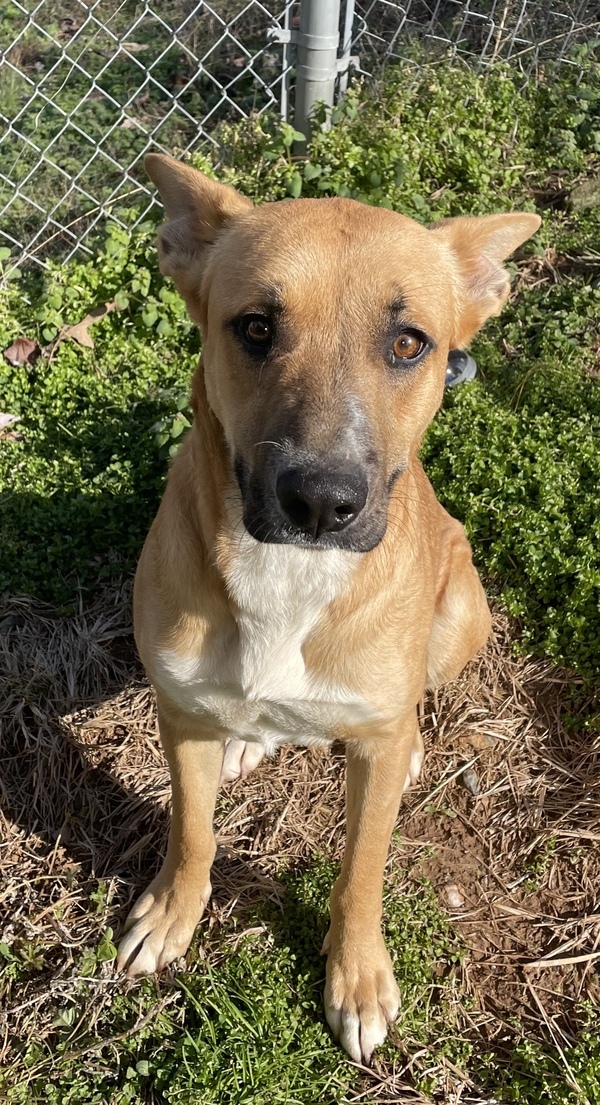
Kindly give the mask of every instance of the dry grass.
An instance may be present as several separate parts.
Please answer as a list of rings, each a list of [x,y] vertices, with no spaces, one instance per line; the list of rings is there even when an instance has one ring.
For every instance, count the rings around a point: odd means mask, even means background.
[[[475,1036],[494,1043],[497,1053],[510,1052],[509,1018],[516,1017],[527,1037],[552,1042],[559,1055],[578,1038],[577,1008],[585,998],[597,1004],[600,993],[596,965],[600,963],[600,733],[590,725],[594,702],[579,695],[580,727],[564,724],[563,706],[577,681],[548,662],[513,657],[507,619],[495,617],[495,635],[485,654],[442,694],[424,720],[431,747],[423,783],[426,795],[408,800],[402,820],[418,854],[420,838],[433,853],[417,861],[439,888],[457,883],[465,904],[451,915],[470,952],[464,971],[464,987],[476,1000]],[[452,777],[461,762],[475,760],[477,797]],[[566,1063],[565,1079],[574,1083]]]
[[[560,1057],[578,1033],[577,1009],[583,999],[599,1000],[600,928],[600,736],[589,723],[592,703],[577,696],[580,724],[564,724],[563,706],[575,680],[546,662],[513,656],[508,622],[499,614],[488,650],[460,678],[423,707],[423,728],[428,752],[423,778],[404,801],[390,856],[389,875],[396,883],[428,876],[467,947],[461,990],[473,998],[470,1011],[459,1002],[463,1034],[501,1051],[511,1048],[509,1020],[516,1015],[530,1038],[550,1041]],[[0,610],[0,658],[5,683],[0,718],[3,751],[0,940],[43,958],[43,968],[3,988],[6,1008],[0,1021],[0,1065],[15,1063],[14,1040],[50,1038],[57,1009],[76,991],[81,953],[97,946],[107,925],[117,929],[134,897],[158,868],[167,829],[168,777],[158,741],[153,696],[135,659],[129,616],[129,593],[126,589],[108,594],[74,618],[60,619],[24,600],[7,600]],[[219,943],[220,923],[234,913],[242,922],[249,903],[282,894],[276,876],[282,862],[309,860],[316,850],[339,857],[343,844],[343,754],[288,748],[245,781],[222,791],[218,816],[219,849],[214,871],[214,893],[201,936],[208,951]],[[132,986],[114,979],[110,963],[89,983],[92,996],[72,1034],[71,1053],[92,1054],[94,1026],[116,989]],[[407,1084],[415,1053],[395,1070],[376,1062],[356,1100],[419,1101]],[[444,1070],[447,1102],[488,1102],[450,1062],[432,1053],[429,1065]],[[152,1016],[177,997],[161,982]],[[565,1057],[565,1080],[575,1081]]]

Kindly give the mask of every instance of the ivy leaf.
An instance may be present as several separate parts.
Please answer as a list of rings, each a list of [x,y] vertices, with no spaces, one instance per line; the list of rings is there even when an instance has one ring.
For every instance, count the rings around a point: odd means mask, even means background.
[[[299,172],[294,172],[289,179],[288,184],[288,191],[291,196],[296,199],[300,197],[302,190],[302,183],[303,185],[302,177]]]
[[[304,177],[306,181],[312,180],[320,176],[322,171],[321,166],[312,164],[311,162],[307,162],[304,167]]]
[[[96,957],[99,962],[106,962],[115,959],[117,955],[117,949],[112,941],[113,931],[111,928],[107,928],[99,945],[96,951]]]
[[[158,311],[156,305],[153,303],[149,303],[142,313],[142,320],[145,326],[148,328],[152,327],[158,317]]]

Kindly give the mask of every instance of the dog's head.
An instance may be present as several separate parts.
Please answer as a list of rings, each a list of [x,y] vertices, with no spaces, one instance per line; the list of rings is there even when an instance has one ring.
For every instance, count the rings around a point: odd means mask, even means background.
[[[449,348],[463,348],[489,316],[498,314],[509,292],[509,278],[501,262],[540,227],[538,215],[523,213],[448,220],[428,229],[399,214],[346,199],[299,200],[273,203],[257,208],[236,192],[167,157],[152,154],[145,161],[150,176],[159,189],[169,220],[159,231],[160,270],[174,279],[203,335],[204,380],[209,404],[222,426],[241,494],[245,527],[259,541],[367,551],[376,546],[385,534],[389,495],[419,447],[423,433],[441,402]]]

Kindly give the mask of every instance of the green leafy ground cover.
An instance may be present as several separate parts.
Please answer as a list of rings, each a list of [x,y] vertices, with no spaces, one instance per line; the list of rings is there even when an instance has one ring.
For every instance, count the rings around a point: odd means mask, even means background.
[[[425,443],[424,458],[441,500],[465,522],[489,584],[520,619],[525,643],[588,674],[598,670],[600,651],[600,532],[598,520],[600,385],[597,375],[600,292],[594,268],[600,222],[597,208],[572,214],[561,197],[598,162],[600,79],[590,65],[580,83],[566,75],[521,88],[521,79],[502,68],[483,76],[451,66],[390,74],[385,91],[356,90],[336,112],[333,130],[315,137],[304,160],[291,158],[291,129],[263,120],[223,132],[225,160],[218,173],[257,200],[335,193],[387,205],[423,221],[451,215],[543,206],[544,227],[527,250],[516,297],[475,343],[480,379],[448,397]],[[80,590],[86,599],[104,582],[131,571],[161,493],[169,452],[187,425],[183,396],[197,357],[198,339],[177,296],[158,274],[151,225],[132,237],[114,225],[92,262],[53,262],[45,275],[23,273],[2,291],[0,349],[23,333],[38,340],[47,352],[34,364],[14,368],[0,358],[1,410],[19,415],[20,440],[0,440],[0,587],[73,608]],[[50,1042],[27,1045],[21,1077],[5,1090],[14,1102],[187,1102],[202,1105],[250,1102],[342,1102],[359,1076],[329,1040],[321,1012],[322,964],[316,955],[325,923],[327,867],[317,861],[306,873],[290,875],[284,918],[263,915],[266,933],[225,944],[216,969],[199,961],[177,980],[185,1015],[168,1006],[145,1026],[82,1066],[69,1041],[79,1013],[66,1011]],[[395,898],[392,886],[386,906],[390,942],[407,1012],[385,1054],[392,1059],[403,1036],[444,1050],[449,1060],[505,1100],[557,1105],[600,1101],[600,1052],[592,1029],[564,1053],[585,1097],[565,1082],[564,1068],[547,1046],[522,1038],[514,1024],[510,1062],[472,1048],[453,1024],[459,950],[430,894],[420,886],[413,897]],[[116,1036],[155,1001],[154,985],[145,981],[134,990],[118,994],[94,1031]],[[92,327],[93,351],[59,338],[62,327],[74,324],[105,301],[117,308]],[[35,948],[24,951],[25,962],[0,947],[15,982],[36,974]],[[110,939],[87,969],[94,973],[111,953]],[[198,154],[196,164],[214,172],[209,160]],[[421,1078],[424,1092],[437,1088]]]
[[[194,1105],[332,1105],[344,1102],[357,1073],[332,1040],[321,1012],[324,966],[320,950],[328,925],[328,893],[337,873],[336,866],[318,857],[307,871],[282,875],[286,892],[284,912],[268,904],[256,910],[249,935],[234,939],[235,929],[224,928],[222,950],[203,961],[194,955],[198,936],[188,957],[189,969],[177,975],[174,991],[164,986],[165,1008],[120,1046],[117,1062],[91,1056],[83,1067],[78,1054],[83,1037],[72,1045],[82,1009],[94,994],[93,980],[111,953],[105,942],[96,956],[87,951],[76,960],[74,973],[81,976],[77,994],[57,1014],[52,1041],[23,1043],[23,1080],[8,1091],[8,1100],[24,1104],[45,1099],[55,1105],[109,1102],[114,1105],[147,1100]],[[437,1046],[452,1061],[463,1065],[473,1048],[460,1036],[454,1005],[457,989],[455,970],[461,951],[431,889],[423,884],[407,895],[391,891],[386,896],[386,933],[394,951],[395,973],[404,995],[405,1011],[396,1029],[396,1040],[406,1038]],[[95,1031],[110,1038],[128,1029],[133,1014],[140,1021],[157,1005],[155,984],[146,979],[136,986],[135,996],[116,993]],[[392,1060],[396,1045],[391,1041],[380,1054]]]
[[[194,938],[184,969],[159,981],[146,979],[118,988],[94,1010],[108,976],[105,969],[116,953],[110,928],[95,949],[74,950],[68,974],[63,970],[56,977],[68,991],[68,999],[57,994],[52,1031],[13,1043],[20,1058],[8,1074],[0,1070],[0,1091],[13,1105],[131,1105],[149,1102],[165,1105],[342,1105],[355,1100],[351,1091],[369,1084],[333,1041],[323,1018],[324,959],[319,954],[328,923],[328,897],[337,866],[317,856],[308,869],[283,872],[284,908],[267,903],[252,910],[242,932],[234,922],[222,926],[215,937],[203,925]],[[407,1063],[409,1083],[424,1096],[416,1100],[444,1101],[444,1072],[448,1070],[478,1090],[477,1105],[522,1101],[530,1105],[597,1105],[600,1101],[600,1053],[593,1007],[580,1008],[581,1030],[577,1043],[563,1046],[562,1054],[522,1032],[517,1016],[505,1024],[505,1049],[483,1048],[481,1037],[470,1038],[460,977],[464,951],[428,882],[416,878],[411,889],[387,886],[384,898],[384,929],[402,996],[401,1012],[385,1044],[376,1052],[379,1077]],[[38,945],[20,943],[16,949],[0,944],[3,996],[17,1001],[21,985],[47,972],[41,940]],[[92,913],[107,885],[89,894]]]

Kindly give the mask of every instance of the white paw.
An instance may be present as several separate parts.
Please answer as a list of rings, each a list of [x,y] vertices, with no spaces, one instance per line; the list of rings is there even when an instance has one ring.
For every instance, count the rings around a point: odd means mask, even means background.
[[[135,904],[125,923],[125,934],[119,945],[117,969],[126,971],[128,977],[153,973],[161,970],[175,959],[186,953],[196,926],[201,917],[211,892],[210,882],[199,895],[195,885],[187,890],[183,888],[164,887],[159,875]]]
[[[258,764],[264,756],[264,748],[260,743],[231,739],[227,743],[221,773],[220,784],[234,780],[240,777],[244,779]]]
[[[362,949],[359,954],[344,954],[343,947],[328,955],[325,1001],[326,1017],[334,1036],[355,1062],[368,1063],[375,1048],[385,1041],[389,1024],[396,1019],[399,1007],[399,992],[394,978],[390,959],[382,937],[370,948]]]

